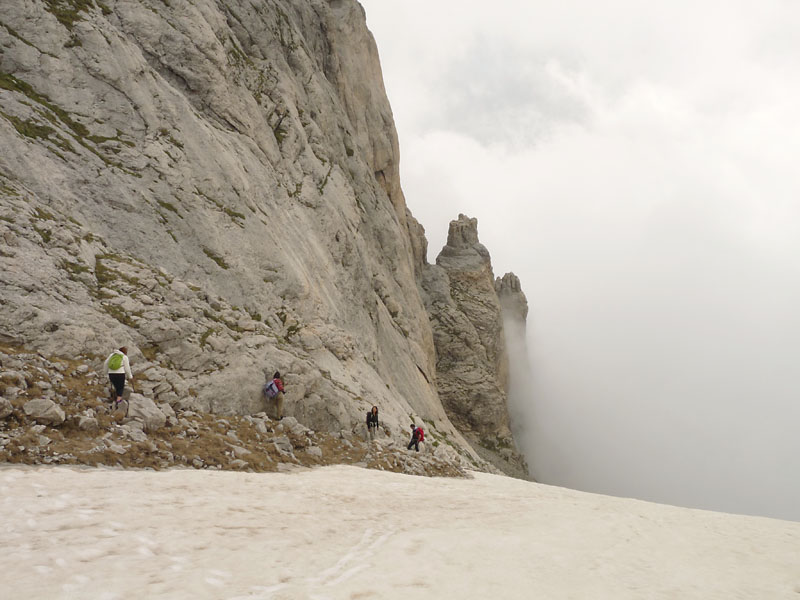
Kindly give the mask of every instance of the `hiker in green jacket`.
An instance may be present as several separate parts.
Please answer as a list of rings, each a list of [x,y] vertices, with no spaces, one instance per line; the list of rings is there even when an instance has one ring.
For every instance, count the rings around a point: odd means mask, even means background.
[[[111,385],[113,386],[116,397],[115,402],[115,406],[119,406],[122,400],[126,379],[132,381],[133,378],[127,354],[127,347],[123,346],[109,355],[104,364],[105,369],[108,375]]]

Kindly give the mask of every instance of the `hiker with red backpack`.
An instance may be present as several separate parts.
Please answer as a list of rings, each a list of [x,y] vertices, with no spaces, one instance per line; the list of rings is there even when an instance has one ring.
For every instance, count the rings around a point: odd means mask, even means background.
[[[131,381],[131,386],[133,378],[127,354],[127,347],[123,346],[111,353],[104,362],[104,366],[109,378],[110,382],[114,389],[115,399],[115,407],[119,406],[122,400],[126,379]]]
[[[282,413],[284,393],[284,387],[280,373],[276,371],[271,380],[268,380],[263,389],[265,396],[270,400],[274,399],[276,404],[276,419],[280,421],[283,417]]]
[[[412,446],[415,447],[416,451],[419,452],[419,443],[424,441],[424,432],[422,428],[411,424],[411,439],[408,445],[407,449],[411,450]]]

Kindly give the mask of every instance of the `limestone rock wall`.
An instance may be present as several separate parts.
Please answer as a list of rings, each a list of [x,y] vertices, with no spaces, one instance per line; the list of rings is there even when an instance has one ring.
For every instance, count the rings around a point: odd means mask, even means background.
[[[534,451],[533,435],[528,426],[530,416],[535,410],[533,394],[532,364],[527,343],[527,326],[528,302],[518,277],[512,273],[508,273],[495,279],[495,288],[501,305],[509,369],[509,386],[507,390],[507,402],[511,430],[517,446],[529,458]]]
[[[333,429],[354,427],[374,402],[400,430],[414,414],[452,430],[431,383],[435,366],[432,335],[417,287],[406,209],[398,178],[397,136],[383,86],[376,48],[359,4],[353,0],[319,1],[109,0],[105,2],[7,0],[0,13],[0,234],[3,238],[0,331],[5,338],[53,353],[104,357],[111,346],[131,345],[135,372],[157,396],[220,412],[251,412],[264,403],[259,394],[264,372],[284,371],[288,386],[287,409],[313,426]]]
[[[509,380],[508,359],[500,300],[496,291],[489,253],[478,240],[477,220],[460,214],[457,220],[451,221],[446,245],[437,257],[436,265],[429,265],[424,271],[422,287],[434,334],[438,391],[443,404],[450,418],[484,458],[493,462],[505,471],[522,476],[528,472],[525,462],[516,448],[510,427],[507,400]]]
[[[410,420],[426,422],[429,440],[451,446],[477,468],[490,468],[454,427],[438,396],[454,399],[461,387],[437,373],[437,363],[470,379],[453,357],[443,361],[433,342],[446,334],[449,318],[469,333],[481,377],[491,375],[491,397],[501,399],[507,378],[496,306],[482,307],[480,297],[492,275],[485,248],[464,238],[438,267],[427,265],[425,232],[407,209],[399,181],[397,135],[383,85],[377,49],[356,0],[2,0],[0,22],[0,342],[85,361],[97,370],[111,347],[129,346],[137,390],[161,404],[225,414],[250,414],[267,409],[260,392],[265,376],[280,369],[287,384],[285,411],[312,428],[357,431],[370,405],[378,404],[387,429],[404,438]],[[508,440],[508,417],[477,409],[463,413],[463,431],[492,432]],[[422,296],[440,298],[441,310],[432,329]],[[471,272],[475,251],[484,262]],[[472,236],[468,227],[452,235]]]

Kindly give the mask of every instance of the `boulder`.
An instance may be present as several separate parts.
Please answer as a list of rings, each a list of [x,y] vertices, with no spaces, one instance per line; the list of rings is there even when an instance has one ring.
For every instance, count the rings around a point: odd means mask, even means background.
[[[36,399],[26,402],[23,408],[26,415],[38,422],[50,425],[61,425],[65,420],[66,416],[63,410],[55,403],[50,400],[44,399]]]
[[[3,397],[0,397],[0,419],[4,419],[11,415],[13,411],[13,406],[9,400]]]
[[[285,455],[293,455],[293,447],[291,441],[285,436],[281,436],[273,439],[274,446],[279,453]]]
[[[234,445],[230,445],[231,449],[233,453],[237,458],[241,458],[251,454],[251,451],[246,448],[240,446]]]
[[[176,419],[176,414],[174,410],[170,404],[166,402],[159,402],[157,405],[158,409],[168,418]]]
[[[6,387],[3,393],[3,397],[9,400],[15,400],[21,392],[21,388],[13,386],[8,386],[10,387]]]
[[[28,385],[25,377],[25,373],[21,371],[6,370],[2,374],[2,378],[3,382],[7,384],[11,384],[23,390],[27,389]]]
[[[129,439],[133,441],[140,442],[144,442],[148,440],[147,436],[144,431],[134,425],[140,425],[140,422],[133,422],[123,425],[121,429],[124,435]]]
[[[304,426],[298,422],[296,418],[289,416],[282,418],[281,424],[285,430],[287,429],[294,434],[299,436],[304,434],[308,429]]]
[[[98,421],[96,418],[83,415],[78,416],[78,428],[83,431],[93,431],[98,429],[99,425]]]
[[[145,397],[140,394],[133,393],[130,397],[127,416],[132,419],[140,421],[144,426],[144,431],[153,431],[163,427],[166,423],[166,417],[151,399]]]

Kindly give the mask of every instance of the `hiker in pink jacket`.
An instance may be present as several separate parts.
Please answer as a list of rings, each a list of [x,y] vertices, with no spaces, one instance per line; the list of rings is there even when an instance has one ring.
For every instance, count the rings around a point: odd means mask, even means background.
[[[284,394],[284,387],[280,373],[276,371],[272,379],[265,384],[264,391],[265,396],[269,399],[274,399],[276,404],[276,419],[280,421],[283,417],[282,413]]]

